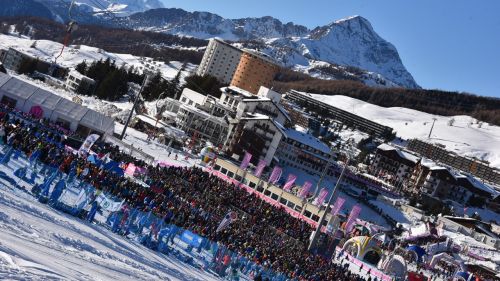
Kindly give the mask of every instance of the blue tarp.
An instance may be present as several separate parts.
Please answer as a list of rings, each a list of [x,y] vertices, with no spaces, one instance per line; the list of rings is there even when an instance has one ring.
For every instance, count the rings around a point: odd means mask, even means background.
[[[426,251],[424,249],[417,245],[411,245],[407,247],[406,250],[415,252],[417,255],[417,262],[421,262],[424,255],[426,255]]]

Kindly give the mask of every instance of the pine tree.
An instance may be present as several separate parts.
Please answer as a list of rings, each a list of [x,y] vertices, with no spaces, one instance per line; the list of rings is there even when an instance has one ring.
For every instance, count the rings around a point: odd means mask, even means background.
[[[88,67],[85,60],[84,60],[75,67],[75,70],[79,72],[80,74],[85,75],[86,75],[87,69]]]

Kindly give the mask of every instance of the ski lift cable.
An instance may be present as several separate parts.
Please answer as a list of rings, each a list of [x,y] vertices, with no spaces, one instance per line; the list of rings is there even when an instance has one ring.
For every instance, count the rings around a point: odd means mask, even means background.
[[[76,21],[73,20],[72,15],[72,10],[75,4],[76,0],[72,0],[68,10],[68,17],[70,21],[69,21],[63,43],[60,53],[56,56],[54,60],[54,64],[58,63],[57,62],[57,59],[62,55],[65,48],[68,45],[71,33],[77,29],[77,25]]]

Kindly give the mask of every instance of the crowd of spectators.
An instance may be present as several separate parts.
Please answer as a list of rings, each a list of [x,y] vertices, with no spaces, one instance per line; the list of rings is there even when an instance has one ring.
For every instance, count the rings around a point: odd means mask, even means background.
[[[307,249],[308,238],[313,228],[307,223],[291,216],[283,210],[267,203],[255,196],[196,167],[187,168],[150,166],[121,152],[117,147],[103,143],[98,143],[96,148],[101,154],[109,152],[108,156],[115,161],[133,162],[148,169],[147,187],[130,178],[117,175],[91,163],[86,158],[65,149],[62,143],[67,136],[65,132],[37,121],[25,118],[13,118],[6,114],[1,114],[0,131],[4,131],[4,142],[29,156],[39,150],[38,161],[55,168],[64,173],[75,171],[78,178],[92,185],[98,190],[117,198],[124,199],[127,206],[147,212],[152,211],[157,217],[161,217],[168,224],[174,224],[181,228],[189,230],[213,241],[217,241],[228,247],[231,251],[240,253],[260,265],[299,280],[364,280],[359,276],[342,268],[321,256],[311,253]],[[220,232],[216,232],[219,221],[230,211],[235,211],[239,214],[237,220],[229,227]]]

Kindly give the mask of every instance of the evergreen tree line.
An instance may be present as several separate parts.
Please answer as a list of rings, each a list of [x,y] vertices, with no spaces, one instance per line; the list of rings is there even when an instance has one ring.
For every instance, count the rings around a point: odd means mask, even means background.
[[[103,60],[95,61],[89,65],[84,61],[76,66],[76,70],[80,73],[88,77],[93,79],[96,83],[93,88],[83,84],[77,90],[79,94],[86,95],[92,95],[104,100],[115,101],[128,94],[128,82],[142,85],[145,75],[139,73],[135,68],[131,67],[127,69],[123,66],[119,67],[112,61],[108,58],[107,60]],[[181,69],[174,79],[170,81],[163,78],[159,72],[149,77],[147,83],[144,87],[141,93],[142,98],[146,101],[151,101],[156,99],[169,97],[174,98],[180,96],[180,81]]]
[[[291,89],[325,95],[344,95],[377,105],[384,107],[405,107],[433,114],[446,116],[461,115],[469,115],[481,121],[500,126],[500,99],[491,97],[479,96],[467,93],[420,89],[388,88],[370,87],[356,81],[340,80],[324,80],[311,77],[305,74],[285,69],[281,69],[283,70],[277,75],[273,84],[275,90],[284,93]]]

